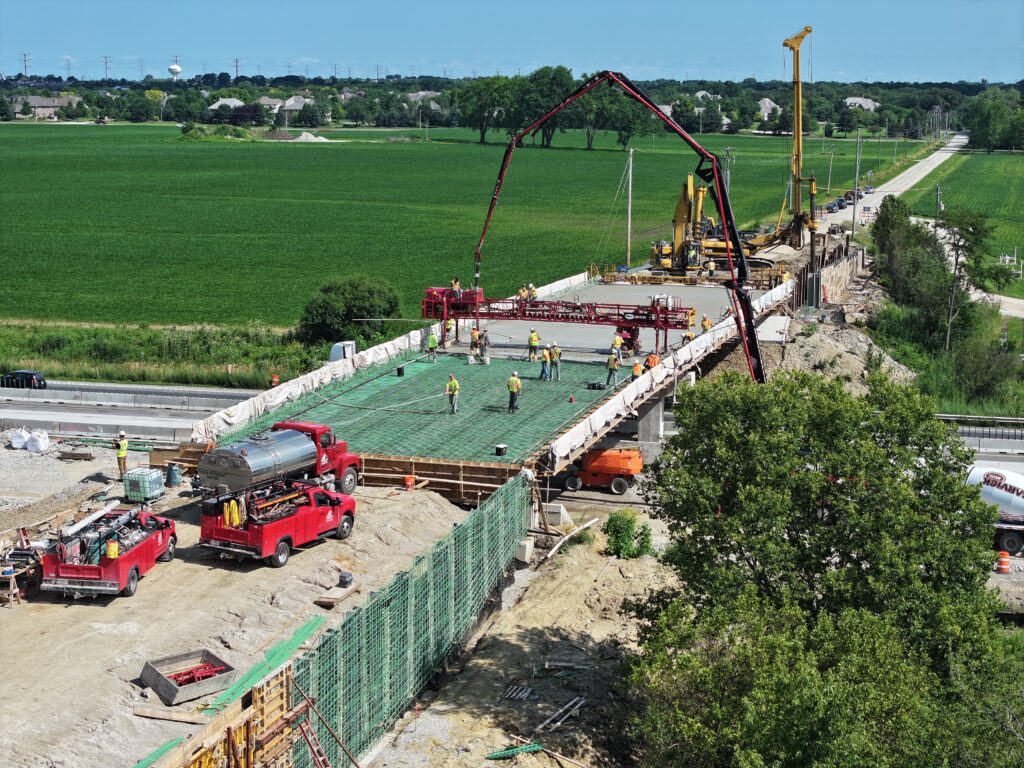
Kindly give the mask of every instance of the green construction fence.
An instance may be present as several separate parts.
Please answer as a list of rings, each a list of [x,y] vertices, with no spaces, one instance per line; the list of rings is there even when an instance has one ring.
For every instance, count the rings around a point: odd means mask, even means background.
[[[410,569],[397,575],[386,587],[374,593],[363,606],[350,612],[339,626],[323,632],[315,648],[295,660],[293,669],[296,686],[309,696],[351,753],[357,757],[367,752],[408,708],[449,655],[473,628],[487,599],[499,583],[527,526],[532,496],[531,486],[523,476],[517,476],[504,485],[433,547],[429,554],[416,558]],[[311,712],[310,719],[332,766],[339,768],[351,764],[328,729]],[[311,768],[314,764],[305,741],[297,740],[292,758],[296,768]],[[296,691],[293,705],[302,703],[302,694]]]

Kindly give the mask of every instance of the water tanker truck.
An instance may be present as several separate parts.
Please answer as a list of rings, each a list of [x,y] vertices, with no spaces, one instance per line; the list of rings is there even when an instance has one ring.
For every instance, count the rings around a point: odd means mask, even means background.
[[[1002,469],[974,466],[968,474],[967,484],[980,486],[980,495],[983,500],[998,507],[998,519],[996,523],[996,548],[1014,555],[1024,554],[1024,475]]]
[[[232,445],[213,449],[201,457],[197,472],[202,487],[210,494],[228,496],[290,480],[300,479],[314,482],[350,495],[357,487],[360,462],[359,455],[349,452],[347,441],[337,440],[329,426],[303,422],[284,421],[274,424],[269,432],[256,435]]]

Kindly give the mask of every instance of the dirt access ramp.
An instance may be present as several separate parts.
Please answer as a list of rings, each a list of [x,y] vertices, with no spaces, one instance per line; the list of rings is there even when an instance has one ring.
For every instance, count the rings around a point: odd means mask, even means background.
[[[143,578],[134,598],[65,599],[31,594],[32,602],[1,614],[5,669],[0,679],[0,748],[5,765],[21,768],[105,768],[132,764],[170,738],[195,732],[197,726],[133,717],[132,705],[162,706],[154,694],[145,695],[137,680],[146,659],[207,647],[243,673],[261,658],[268,647],[313,615],[326,613],[311,602],[337,583],[341,570],[353,572],[359,590],[331,612],[328,624],[339,623],[345,611],[361,603],[372,590],[380,588],[468,514],[431,492],[370,488],[357,492],[357,518],[352,536],[346,542],[329,539],[294,553],[286,567],[274,570],[258,561],[225,561],[198,547],[198,505],[192,502],[163,513],[178,520],[179,551],[175,562],[159,564]],[[175,709],[189,711],[202,702],[191,702]]]
[[[529,737],[539,725],[576,697],[587,698],[581,708],[553,731],[546,729],[535,737],[547,748],[587,766],[615,766],[623,764],[624,741],[619,731],[626,707],[619,685],[619,668],[625,653],[636,648],[637,622],[620,611],[624,602],[676,583],[671,571],[650,556],[634,560],[619,560],[603,555],[604,536],[598,532],[593,543],[568,547],[534,575],[520,601],[497,616],[480,637],[464,668],[424,710],[409,712],[370,764],[374,768],[404,768],[432,765],[479,768],[487,754],[514,744],[507,734]],[[516,765],[546,767],[559,764],[542,753],[519,755]],[[526,700],[505,699],[504,693],[511,685],[532,689]]]

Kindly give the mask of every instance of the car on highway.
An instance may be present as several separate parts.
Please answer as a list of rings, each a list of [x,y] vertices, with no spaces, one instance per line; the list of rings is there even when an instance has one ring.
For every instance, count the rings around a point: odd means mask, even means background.
[[[864,188],[864,192],[867,194],[871,194],[875,192],[876,188],[870,185],[869,185]]]
[[[38,371],[26,370],[18,370],[0,376],[0,387],[7,388],[32,389],[46,389],[47,383],[44,374]]]
[[[844,198],[836,198],[834,203],[840,211],[844,209],[848,206]]]
[[[825,207],[828,213],[836,213],[839,209],[838,204],[834,201],[830,201],[832,202],[827,203]]]

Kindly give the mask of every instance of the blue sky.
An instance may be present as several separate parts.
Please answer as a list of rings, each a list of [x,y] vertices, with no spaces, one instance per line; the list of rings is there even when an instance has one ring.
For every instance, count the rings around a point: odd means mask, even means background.
[[[457,0],[430,3],[405,1],[289,0],[0,0],[0,74],[21,72],[21,53],[31,54],[29,73],[51,73],[95,77],[103,75],[102,56],[109,56],[111,77],[138,77],[140,71],[160,77],[177,54],[186,76],[203,71],[234,73],[232,59],[240,58],[242,73],[286,74],[290,61],[294,74],[331,75],[373,76],[378,64],[381,72],[467,75],[526,72],[545,64],[566,64],[577,74],[604,69],[621,70],[633,78],[767,79],[789,77],[781,41],[808,23],[816,30],[802,51],[806,78],[829,80],[981,80],[1013,82],[1024,78],[1024,2],[1018,0],[820,0],[813,2],[739,0],[651,2],[530,0],[503,3]]]

